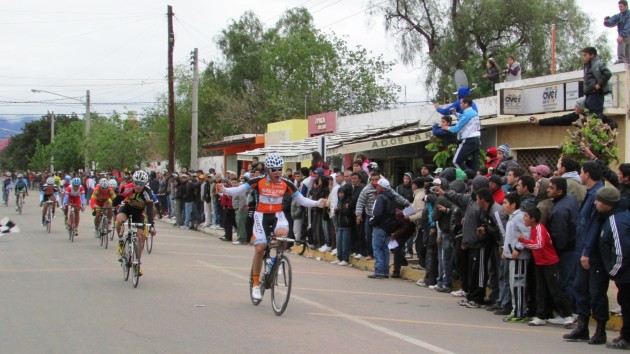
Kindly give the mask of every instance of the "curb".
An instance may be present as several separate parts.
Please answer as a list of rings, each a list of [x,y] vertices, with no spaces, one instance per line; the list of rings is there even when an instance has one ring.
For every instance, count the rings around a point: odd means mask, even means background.
[[[308,249],[304,252],[303,257],[319,261],[332,262],[338,258],[329,252],[321,252],[317,250]],[[415,282],[425,277],[425,272],[422,270],[414,269],[408,266],[401,267],[401,280],[413,281]],[[374,271],[374,261],[363,259],[355,259],[351,257],[349,262],[351,267],[364,271]],[[623,324],[622,318],[620,314],[611,314],[607,324],[607,330],[619,332]],[[218,238],[223,236],[223,230],[212,229],[205,227],[196,230],[192,229],[189,231],[196,231]],[[174,220],[164,218],[156,220],[168,224],[175,224]],[[453,281],[453,290],[461,289],[459,281]],[[609,297],[609,304],[617,304],[616,299]],[[292,250],[301,251],[301,246],[293,246]],[[590,323],[596,326],[596,321],[591,319]]]

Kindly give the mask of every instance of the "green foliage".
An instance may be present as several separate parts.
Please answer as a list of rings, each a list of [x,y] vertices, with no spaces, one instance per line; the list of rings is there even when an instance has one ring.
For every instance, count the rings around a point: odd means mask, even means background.
[[[445,168],[454,166],[452,162],[454,154],[457,149],[457,144],[451,144],[448,146],[444,147],[442,143],[442,139],[436,136],[432,136],[429,143],[425,147],[427,151],[435,152],[433,159],[433,161],[437,167]]]
[[[84,136],[85,126],[82,121],[75,121],[66,126],[56,134],[53,144],[50,145],[50,152],[54,157],[54,164],[55,170],[73,171],[84,167],[84,160],[85,142],[86,140]]]
[[[44,171],[49,169],[50,163],[50,153],[48,147],[43,145],[39,140],[36,140],[35,145],[35,151],[31,160],[28,165],[28,168],[35,171]]]
[[[514,55],[521,65],[524,77],[549,75],[551,65],[551,25],[556,24],[556,54],[557,72],[577,70],[582,67],[579,51],[586,46],[596,46],[604,60],[610,59],[611,55],[604,34],[594,35],[588,15],[577,6],[574,0],[538,0],[534,1],[500,0],[445,1],[439,0],[415,1],[411,0],[389,0],[374,7],[373,14],[384,17],[386,29],[399,44],[399,56],[404,63],[423,66],[427,71],[425,83],[429,89],[436,89],[436,98],[450,97],[456,88],[452,79],[457,64],[461,59],[470,81],[480,85],[475,95],[488,96],[492,94],[492,87],[482,76],[486,71],[485,64],[488,58],[494,57],[501,72],[505,70],[508,55]]]
[[[596,156],[607,164],[614,162],[619,161],[619,151],[616,143],[617,131],[612,129],[594,114],[590,114],[586,113],[584,117],[580,117],[574,124],[577,128],[569,131],[563,142],[562,149],[563,154],[571,157],[582,163],[586,159],[583,152],[584,147],[588,147]]]

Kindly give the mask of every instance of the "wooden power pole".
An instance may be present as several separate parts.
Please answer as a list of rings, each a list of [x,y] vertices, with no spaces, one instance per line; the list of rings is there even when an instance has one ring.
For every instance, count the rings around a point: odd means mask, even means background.
[[[168,139],[169,153],[169,171],[175,172],[175,159],[174,148],[175,126],[174,99],[174,78],[173,55],[174,46],[173,13],[172,6],[168,5],[167,7],[168,11],[168,82],[169,92],[168,105],[169,127]]]

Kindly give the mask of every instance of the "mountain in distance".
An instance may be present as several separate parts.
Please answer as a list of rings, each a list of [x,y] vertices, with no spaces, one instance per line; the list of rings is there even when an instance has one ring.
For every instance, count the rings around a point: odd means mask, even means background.
[[[41,119],[41,116],[22,116],[18,117],[14,116],[2,116],[0,113],[0,151],[6,147],[9,142],[11,137],[22,132],[22,129],[26,123],[32,121]]]

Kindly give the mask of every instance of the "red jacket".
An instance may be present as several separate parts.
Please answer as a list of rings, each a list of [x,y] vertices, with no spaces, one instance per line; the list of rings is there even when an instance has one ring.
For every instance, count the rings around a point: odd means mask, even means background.
[[[559,259],[555,250],[552,244],[551,238],[544,225],[539,223],[536,227],[532,227],[530,234],[531,236],[529,240],[523,237],[519,237],[519,242],[521,242],[525,248],[532,250],[532,254],[536,265],[541,266],[552,265],[558,263]]]
[[[493,200],[500,205],[502,205],[505,197],[505,193],[501,187],[494,192],[493,193]]]
[[[224,193],[221,197],[221,201],[220,202],[221,206],[225,209],[233,209],[232,198],[232,197]]]

